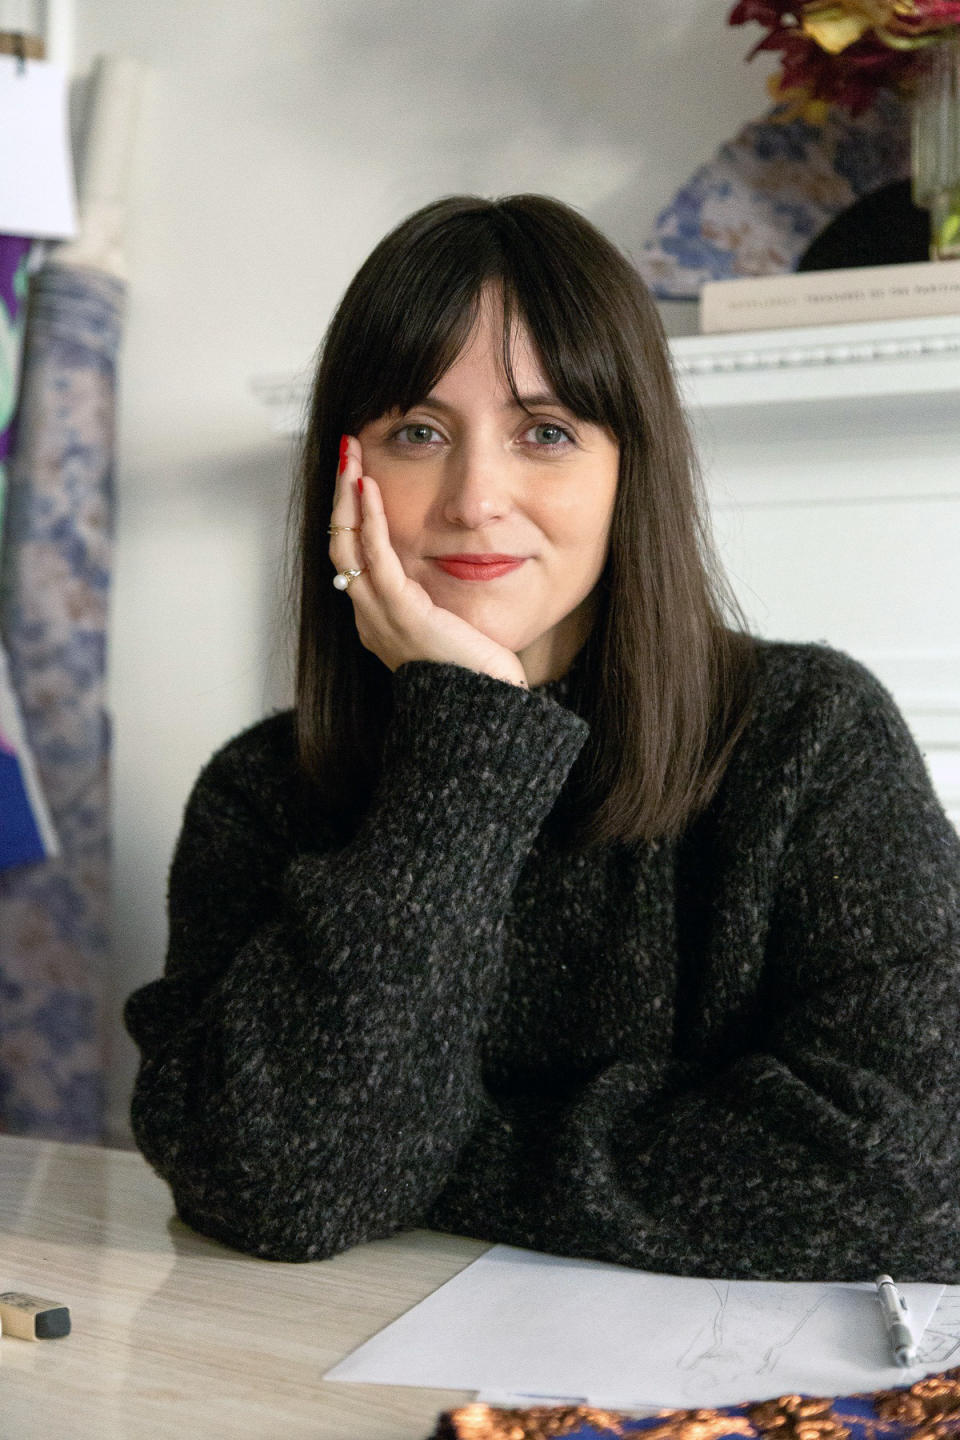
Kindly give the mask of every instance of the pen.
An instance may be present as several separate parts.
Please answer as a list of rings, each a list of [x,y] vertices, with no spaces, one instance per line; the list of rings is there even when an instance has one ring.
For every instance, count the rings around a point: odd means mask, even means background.
[[[894,1359],[899,1366],[908,1367],[917,1364],[915,1340],[908,1322],[907,1304],[889,1275],[881,1274],[876,1279],[877,1294]]]

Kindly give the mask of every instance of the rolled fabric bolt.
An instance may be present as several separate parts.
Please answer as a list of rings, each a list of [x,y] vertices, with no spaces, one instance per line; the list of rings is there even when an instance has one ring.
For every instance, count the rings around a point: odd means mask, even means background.
[[[29,1340],[60,1338],[70,1333],[70,1310],[59,1302],[24,1293],[11,1291],[0,1293],[0,1326],[3,1334]]]

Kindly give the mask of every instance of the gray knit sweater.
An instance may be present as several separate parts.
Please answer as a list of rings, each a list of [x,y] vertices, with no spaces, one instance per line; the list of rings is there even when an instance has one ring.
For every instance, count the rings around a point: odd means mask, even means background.
[[[770,1278],[861,1278],[889,1269],[897,1278],[960,1281],[960,842],[933,794],[919,755],[890,697],[860,665],[824,647],[760,643],[756,706],[715,799],[679,841],[572,848],[563,842],[561,791],[588,727],[548,689],[530,693],[456,666],[414,662],[397,672],[382,784],[356,836],[345,844],[298,781],[290,713],[270,717],[225,746],[202,773],[190,800],[170,879],[170,947],[165,976],[132,995],[125,1016],[143,1057],[133,1103],[134,1134],[189,1225],[245,1251],[293,1261],[319,1258],[414,1225],[677,1273]]]

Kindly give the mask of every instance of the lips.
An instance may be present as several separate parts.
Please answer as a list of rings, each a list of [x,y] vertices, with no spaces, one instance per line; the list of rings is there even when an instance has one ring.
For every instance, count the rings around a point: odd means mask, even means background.
[[[434,557],[434,563],[441,569],[455,578],[470,581],[486,581],[501,577],[517,569],[525,563],[526,557],[501,554],[459,554]]]

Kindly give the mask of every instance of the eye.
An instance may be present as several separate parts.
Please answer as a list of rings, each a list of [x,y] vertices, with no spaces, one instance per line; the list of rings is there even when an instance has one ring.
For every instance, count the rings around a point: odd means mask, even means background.
[[[403,425],[393,432],[391,438],[398,444],[408,446],[423,446],[432,444],[443,438],[435,428],[425,422],[414,422]]]
[[[554,422],[541,422],[527,429],[522,438],[536,446],[546,448],[555,448],[574,443],[572,434],[564,427]]]

